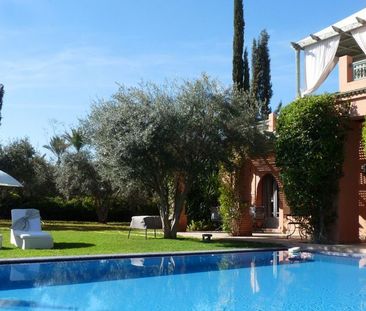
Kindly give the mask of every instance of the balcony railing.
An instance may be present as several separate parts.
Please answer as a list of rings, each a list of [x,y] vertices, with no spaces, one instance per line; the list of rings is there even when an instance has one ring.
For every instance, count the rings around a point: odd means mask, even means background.
[[[358,80],[365,79],[366,77],[366,60],[362,60],[360,61],[355,62],[352,64],[353,70],[353,80]]]

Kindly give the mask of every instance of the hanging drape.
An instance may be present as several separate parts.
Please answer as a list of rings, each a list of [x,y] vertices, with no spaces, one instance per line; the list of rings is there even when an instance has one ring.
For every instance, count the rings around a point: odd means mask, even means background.
[[[351,31],[351,33],[353,37],[359,46],[366,55],[366,27],[362,27],[355,30]]]
[[[302,96],[309,94],[315,91],[323,82],[336,65],[338,61],[338,57],[335,56],[339,45],[340,37],[338,34],[337,36],[324,40],[318,42],[305,48],[304,50],[305,64],[305,88],[302,92]]]

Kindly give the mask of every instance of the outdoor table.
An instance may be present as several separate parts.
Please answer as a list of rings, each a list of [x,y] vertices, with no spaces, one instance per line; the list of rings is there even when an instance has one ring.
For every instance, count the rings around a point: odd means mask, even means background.
[[[145,239],[147,239],[147,230],[149,229],[153,229],[155,238],[156,238],[156,229],[162,229],[162,224],[160,216],[132,216],[129,230],[128,237],[129,239],[132,228],[133,229],[141,229],[145,230]]]
[[[303,228],[303,224],[306,223],[308,216],[292,214],[290,214],[285,215],[285,216],[288,221],[288,233],[286,237],[287,239],[294,235],[297,229],[301,239],[306,238],[306,232]],[[290,226],[292,226],[292,230],[291,231]]]

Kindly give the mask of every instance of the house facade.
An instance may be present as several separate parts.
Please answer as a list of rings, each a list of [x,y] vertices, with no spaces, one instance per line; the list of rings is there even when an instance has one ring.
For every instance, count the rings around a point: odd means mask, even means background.
[[[351,120],[345,147],[345,159],[343,167],[343,175],[339,182],[339,194],[337,200],[337,220],[332,229],[332,237],[335,242],[344,243],[352,243],[366,240],[366,159],[361,141],[362,124],[366,114],[366,8],[339,22],[292,44],[296,54],[297,84],[297,96],[306,96],[316,91],[336,65],[338,65],[339,77],[339,90],[336,94],[338,102],[347,101],[351,103]],[[256,212],[252,222],[252,230],[256,230],[285,233],[292,229],[290,222],[294,220],[291,215],[291,210],[287,204],[279,174],[279,170],[275,164],[275,158],[274,154],[267,157],[248,160],[243,167],[241,186],[242,199],[254,206]],[[266,123],[267,131],[276,132],[276,116],[272,113]],[[249,231],[249,215],[244,215],[242,232],[246,235]]]

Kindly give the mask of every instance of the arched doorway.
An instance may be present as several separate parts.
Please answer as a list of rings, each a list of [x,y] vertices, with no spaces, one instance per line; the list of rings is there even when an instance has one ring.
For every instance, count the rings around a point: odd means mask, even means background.
[[[279,228],[279,189],[276,179],[270,174],[266,174],[262,179],[262,203],[264,210],[265,219],[264,223],[264,227],[269,228]]]

